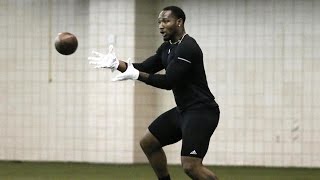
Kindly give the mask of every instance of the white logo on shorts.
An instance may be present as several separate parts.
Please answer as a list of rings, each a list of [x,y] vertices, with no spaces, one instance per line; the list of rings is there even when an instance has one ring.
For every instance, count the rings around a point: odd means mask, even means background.
[[[194,149],[190,154],[195,155],[197,155],[197,153]]]

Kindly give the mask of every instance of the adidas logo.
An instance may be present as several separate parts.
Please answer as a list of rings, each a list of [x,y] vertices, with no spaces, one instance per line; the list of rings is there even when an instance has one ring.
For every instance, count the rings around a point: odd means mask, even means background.
[[[194,150],[189,154],[193,155],[197,155],[197,152]]]

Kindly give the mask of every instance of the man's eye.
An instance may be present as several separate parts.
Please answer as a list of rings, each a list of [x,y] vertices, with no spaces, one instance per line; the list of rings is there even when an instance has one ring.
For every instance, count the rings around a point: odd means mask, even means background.
[[[171,21],[167,20],[168,19],[162,19],[164,20],[160,20],[159,19],[158,24],[164,23],[165,24]]]

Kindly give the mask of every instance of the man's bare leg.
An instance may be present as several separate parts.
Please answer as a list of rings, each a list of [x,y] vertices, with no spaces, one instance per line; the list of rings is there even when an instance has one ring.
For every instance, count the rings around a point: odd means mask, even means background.
[[[159,179],[168,180],[170,180],[170,177],[168,172],[167,163],[167,159],[165,154],[159,141],[151,134],[149,130],[148,129],[146,133],[143,137],[140,142],[140,145],[142,149],[147,157],[151,166]]]
[[[194,180],[218,180],[218,177],[211,171],[204,166],[203,166],[201,158],[191,157],[186,156],[182,156],[181,158],[182,166],[185,172],[188,176]]]

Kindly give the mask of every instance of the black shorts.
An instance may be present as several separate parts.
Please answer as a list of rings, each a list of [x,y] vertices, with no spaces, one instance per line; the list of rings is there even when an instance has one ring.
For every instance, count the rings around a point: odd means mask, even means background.
[[[156,119],[152,122],[148,129],[154,136],[158,139],[162,146],[164,146],[178,142],[182,139],[181,156],[189,156],[194,157],[203,158],[207,152],[209,145],[210,139],[218,124],[220,114],[219,107],[212,107],[208,108],[204,108],[200,109],[188,110],[181,112],[174,108],[162,114]]]

